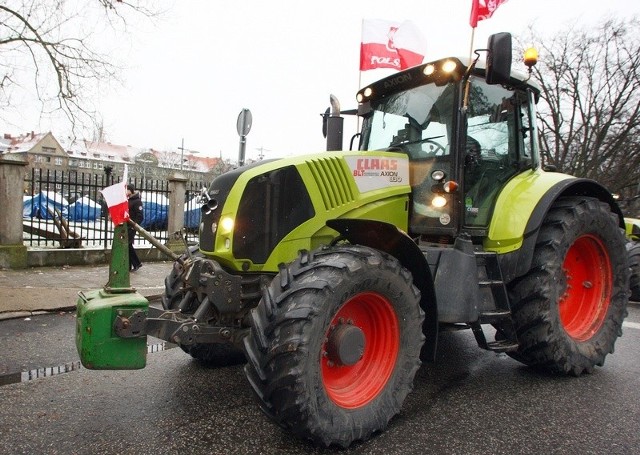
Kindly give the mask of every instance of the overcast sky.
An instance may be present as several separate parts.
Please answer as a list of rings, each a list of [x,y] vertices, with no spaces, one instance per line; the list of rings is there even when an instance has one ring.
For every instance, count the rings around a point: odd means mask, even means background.
[[[469,20],[471,0],[326,0],[315,2],[296,0],[265,1],[176,0],[162,3],[169,9],[156,24],[130,28],[128,37],[111,49],[127,67],[121,75],[125,87],[113,86],[94,98],[103,117],[107,137],[112,143],[176,151],[184,138],[184,147],[204,154],[238,160],[237,117],[242,108],[251,109],[254,126],[247,137],[246,158],[257,158],[261,147],[266,158],[322,151],[326,147],[321,131],[321,114],[329,105],[329,94],[337,95],[343,109],[356,108],[355,94],[359,87],[388,74],[388,70],[358,71],[362,19],[369,18],[415,22],[427,39],[426,61],[449,55],[469,55],[471,31]],[[520,36],[532,22],[541,33],[553,34],[570,26],[591,26],[606,16],[626,17],[640,14],[640,2],[636,0],[507,0],[490,19],[479,22],[475,35],[475,48],[484,48],[489,34],[505,31]],[[1,132],[20,133],[33,130],[64,136],[67,132],[62,124],[39,120],[36,110],[25,104],[22,118],[12,122],[22,127],[16,130],[10,123],[0,121]],[[355,122],[345,124],[345,149],[355,131]]]

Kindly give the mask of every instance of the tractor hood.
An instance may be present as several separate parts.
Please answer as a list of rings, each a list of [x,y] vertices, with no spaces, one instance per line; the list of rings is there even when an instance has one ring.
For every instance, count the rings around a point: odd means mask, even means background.
[[[411,190],[409,183],[409,159],[405,153],[377,151],[365,152],[352,151],[348,152],[328,152],[263,162],[237,169],[214,179],[208,193],[217,202],[204,207],[200,230],[200,251],[232,270],[253,271],[277,271],[277,263],[291,261],[300,249],[311,249],[332,241],[339,234],[326,226],[327,220],[341,218],[371,219],[392,222],[402,229],[407,229],[408,201]]]

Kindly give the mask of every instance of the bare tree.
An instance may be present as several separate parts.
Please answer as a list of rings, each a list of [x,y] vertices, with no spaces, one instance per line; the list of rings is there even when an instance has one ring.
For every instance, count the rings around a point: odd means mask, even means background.
[[[170,169],[180,169],[180,164],[181,156],[179,152],[175,151],[158,151],[157,154],[159,165],[162,167]]]
[[[116,80],[120,68],[112,55],[108,55],[104,45],[93,38],[95,33],[106,28],[111,31],[115,43],[127,29],[127,21],[139,17],[150,20],[161,13],[151,8],[152,1],[131,3],[117,0],[7,0],[0,3],[0,107],[6,112],[17,110],[26,92],[39,101],[41,115],[55,115],[61,113],[69,122],[74,131],[81,127],[89,127],[97,120],[91,101],[96,85]]]
[[[553,165],[560,171],[597,180],[628,201],[638,195],[640,179],[640,24],[636,17],[627,20],[609,19],[592,28],[563,30],[549,39],[536,43],[536,34],[532,27],[525,42],[532,42],[539,49],[540,61],[532,72],[542,88],[539,110],[541,152],[544,164]]]
[[[93,132],[91,140],[94,142],[107,142],[107,137],[105,129],[103,120],[100,118],[96,118],[94,122],[94,126],[95,128]]]

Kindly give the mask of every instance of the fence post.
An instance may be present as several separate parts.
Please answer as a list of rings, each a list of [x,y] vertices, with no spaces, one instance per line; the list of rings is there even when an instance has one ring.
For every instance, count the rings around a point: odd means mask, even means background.
[[[179,233],[184,226],[184,212],[186,189],[186,183],[188,180],[184,174],[177,172],[169,175],[169,197],[168,220],[168,238],[167,245],[173,252],[181,253],[185,251],[184,243]],[[178,235],[173,234],[178,233]]]
[[[22,211],[23,201],[24,175],[25,167],[29,164],[25,161],[2,158],[0,162],[0,206],[2,210],[0,218],[0,267],[9,268],[27,268],[27,248],[24,244],[23,239]]]

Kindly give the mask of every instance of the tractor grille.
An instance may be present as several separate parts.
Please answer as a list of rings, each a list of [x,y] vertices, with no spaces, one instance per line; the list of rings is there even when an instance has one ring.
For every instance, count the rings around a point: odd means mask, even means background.
[[[333,157],[319,159],[306,161],[313,176],[322,199],[326,210],[333,209],[350,202],[355,199],[352,189],[349,183],[351,180],[348,170],[341,159]]]
[[[314,216],[315,212],[307,189],[296,167],[291,165],[283,168],[259,175],[253,178],[247,183],[242,195],[235,220],[233,239],[233,253],[236,258],[246,258],[257,264],[263,264],[282,239],[293,230]]]

